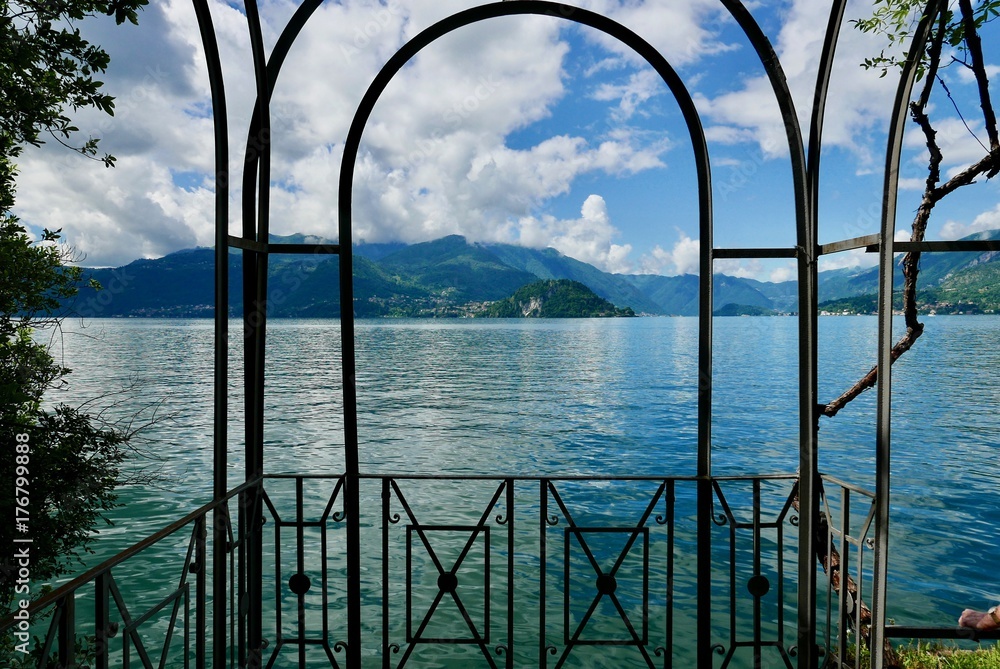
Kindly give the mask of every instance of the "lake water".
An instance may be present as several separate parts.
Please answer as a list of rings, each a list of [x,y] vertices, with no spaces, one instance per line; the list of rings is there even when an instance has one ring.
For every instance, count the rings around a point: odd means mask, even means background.
[[[476,321],[384,320],[357,323],[359,412],[362,470],[369,473],[547,475],[694,475],[696,466],[697,320],[693,318],[637,318],[605,320]],[[1000,474],[1000,376],[1000,317],[928,317],[924,337],[895,365],[889,615],[899,624],[951,626],[964,606],[983,608],[1000,601],[995,565],[1000,533],[1000,506],[995,503]],[[70,387],[56,397],[73,405],[136,381],[139,385],[118,411],[154,410],[161,419],[146,435],[160,483],[122,489],[123,506],[110,514],[115,526],[102,530],[91,565],[210,500],[212,456],[212,321],[152,319],[69,321],[55,351],[73,371]],[[795,473],[798,460],[797,322],[792,318],[718,318],[715,322],[713,468],[716,475]],[[343,470],[338,323],[319,320],[271,320],[268,325],[267,410],[265,468],[268,473],[337,473]],[[820,427],[821,471],[874,490],[874,394],[873,390]],[[875,317],[820,317],[820,401],[828,401],[851,385],[874,362],[877,328]],[[234,340],[231,355],[230,483],[242,478],[240,353]]]

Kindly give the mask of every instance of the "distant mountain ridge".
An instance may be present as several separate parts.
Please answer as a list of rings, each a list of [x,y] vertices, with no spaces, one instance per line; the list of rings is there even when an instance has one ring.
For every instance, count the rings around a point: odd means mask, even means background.
[[[409,316],[418,317],[467,316],[471,306],[506,299],[522,286],[542,280],[576,280],[618,308],[630,307],[638,314],[690,316],[697,315],[699,281],[696,275],[663,276],[611,274],[547,248],[540,250],[502,244],[471,243],[461,236],[454,235],[418,244],[358,244],[353,252],[355,313],[359,317]],[[159,259],[135,261],[117,269],[87,269],[84,276],[98,280],[105,289],[99,292],[84,287],[71,308],[84,317],[210,317],[213,313],[214,250],[198,248],[175,252]],[[337,317],[340,313],[338,256],[277,254],[269,259],[268,314],[274,317]],[[980,311],[995,309],[989,281],[999,267],[1000,253],[975,253],[924,254],[921,266],[921,291],[934,298],[961,301],[980,296]],[[746,308],[735,313],[797,312],[797,285],[795,281],[772,283],[717,274],[713,278],[715,310],[721,310],[728,305]],[[849,300],[877,292],[877,268],[833,270],[819,273],[820,301]],[[237,314],[242,310],[242,252],[230,252],[230,313]],[[272,238],[272,243],[331,243],[327,240],[300,235]],[[1000,230],[974,236],[978,239],[1000,239]],[[902,281],[897,269],[897,286]]]

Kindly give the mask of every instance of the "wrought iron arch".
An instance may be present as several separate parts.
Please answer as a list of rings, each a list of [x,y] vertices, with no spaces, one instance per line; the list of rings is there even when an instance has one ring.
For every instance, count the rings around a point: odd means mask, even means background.
[[[581,8],[542,0],[519,0],[481,5],[451,16],[422,31],[392,56],[373,81],[357,109],[346,141],[340,176],[338,249],[327,249],[340,255],[341,306],[353,304],[351,245],[351,202],[354,166],[365,124],[382,92],[394,76],[419,51],[447,33],[476,22],[503,16],[528,14],[561,18],[600,30],[629,46],[657,71],[680,105],[695,153],[698,186],[700,249],[699,437],[698,476],[703,478],[699,492],[699,513],[704,519],[712,516],[711,464],[712,280],[714,261],[710,160],[699,116],[686,87],[665,58],[639,35],[607,17]],[[247,444],[260,445],[247,452],[247,479],[262,471],[264,337],[267,314],[266,303],[267,250],[269,214],[268,203],[270,137],[269,102],[282,65],[293,43],[320,4],[315,0],[302,3],[282,32],[269,59],[265,59],[260,22],[254,2],[247,5],[258,97],[249,129],[245,155],[243,181],[243,239],[257,239],[257,248],[245,248],[244,303],[252,306],[253,326],[247,328],[245,368],[254,381],[246,384]],[[800,263],[800,304],[815,304],[815,215],[808,205],[816,200],[811,194],[802,135],[788,86],[774,50],[756,22],[740,0],[720,0],[749,39],[769,78],[786,130],[794,190],[797,248],[793,254]],[[348,312],[341,324],[345,426],[345,492],[349,546],[358,546],[357,509],[358,445],[353,316]],[[815,440],[815,309],[801,309],[800,344],[802,470],[816,473]],[[348,551],[348,600],[360,600],[358,550]],[[816,510],[812,502],[812,475],[803,481],[803,536],[807,537]],[[348,614],[349,652],[360,647],[360,622],[353,606]],[[800,559],[800,577],[815,579],[810,557]],[[815,625],[810,613],[800,619],[800,637]],[[699,621],[699,636],[707,640],[711,631],[707,615]],[[699,552],[711,550],[708,530],[700,531]],[[722,257],[755,257],[753,251],[737,250]],[[710,578],[710,564],[700,561],[700,578]],[[821,75],[816,90],[825,89],[828,79]],[[817,136],[819,114],[814,114],[813,138]],[[808,538],[802,548],[808,554],[812,553]],[[807,597],[805,610],[811,610],[814,600]],[[834,7],[834,15],[843,8],[843,0]],[[701,643],[707,657],[709,643]]]
[[[701,261],[701,338],[711,340],[711,297],[712,279],[710,250],[712,243],[711,176],[706,140],[699,116],[689,93],[678,75],[662,54],[634,32],[609,18],[591,11],[544,0],[519,0],[514,2],[497,2],[472,8],[450,16],[422,31],[394,54],[374,78],[357,108],[346,139],[340,174],[338,205],[338,241],[341,247],[340,266],[341,338],[345,436],[345,502],[348,521],[348,600],[360,603],[360,571],[359,508],[359,464],[357,418],[356,367],[353,318],[343,305],[353,305],[352,228],[352,201],[354,168],[365,126],[380,96],[396,74],[423,49],[446,34],[475,23],[504,16],[525,15],[551,16],[595,28],[617,39],[631,48],[652,66],[673,94],[681,109],[694,151],[698,185],[699,229],[702,242]],[[699,379],[710,379],[699,384],[699,414],[711,415],[711,346],[701,348],[699,358]],[[710,420],[699,421],[699,474],[710,476]],[[349,612],[349,652],[360,647],[360,619],[352,620]],[[705,623],[699,630],[703,647],[708,647],[708,616],[703,616]],[[702,507],[710,512],[712,490],[704,485],[700,495],[708,500]]]
[[[402,67],[433,41],[464,26],[502,16],[523,15],[552,16],[595,28],[626,44],[651,65],[674,96],[681,109],[694,151],[698,186],[700,253],[698,432],[699,517],[706,520],[712,517],[713,493],[711,482],[712,314],[712,281],[714,260],[710,163],[705,136],[693,100],[677,73],[662,54],[640,36],[614,20],[589,10],[543,0],[519,0],[482,5],[454,14],[425,29],[399,49],[379,71],[360,102],[349,129],[341,165],[338,204],[338,241],[340,245],[340,302],[342,306],[341,339],[344,404],[346,478],[345,487],[348,523],[348,599],[360,602],[360,582],[352,575],[360,573],[358,528],[350,523],[358,523],[358,451],[356,373],[353,318],[343,305],[353,305],[352,229],[352,201],[354,168],[364,128],[381,94]],[[802,270],[815,272],[815,222],[808,209],[808,186],[804,145],[790,91],[776,55],[759,26],[739,0],[722,0],[751,42],[767,74],[784,121],[791,160],[800,266],[800,286],[814,299],[814,281],[802,280]],[[804,328],[802,373],[804,377],[802,403],[803,449],[815,453],[815,436],[812,430],[815,408],[815,310],[805,310],[812,318]],[[701,596],[698,629],[699,666],[709,666],[711,656],[709,607],[711,594],[706,588]],[[804,485],[809,495],[803,505],[803,536],[810,536],[815,509],[812,503],[812,486]],[[699,528],[699,555],[711,554],[710,523],[704,521]],[[349,612],[349,649],[360,647],[360,620],[351,621]],[[814,619],[809,614],[800,620],[800,645],[814,628]],[[711,580],[711,561],[699,560],[699,580]],[[814,580],[810,540],[802,544],[810,558],[800,560]],[[815,473],[816,457],[806,457],[807,471]],[[805,596],[809,611],[815,606],[813,597]],[[813,637],[805,642],[811,650],[816,646]]]
[[[700,267],[701,273],[699,368],[699,517],[712,518],[711,460],[712,276],[715,258],[795,258],[798,264],[799,303],[800,466],[799,471],[800,526],[797,658],[800,667],[820,666],[816,643],[816,576],[814,527],[818,524],[817,383],[817,261],[822,252],[818,244],[818,198],[820,151],[827,92],[846,0],[833,0],[815,87],[807,151],[789,88],[777,57],[765,34],[740,0],[720,0],[749,39],[767,75],[785,127],[795,202],[796,245],[794,249],[713,249],[710,162],[698,114],[682,81],[662,55],[635,33],[608,18],[583,9],[544,0],[507,0],[470,8],[436,23],[402,47],[379,72],[358,107],[346,141],[339,186],[339,245],[323,251],[340,254],[341,305],[353,304],[351,249],[351,199],[354,166],[365,124],[388,81],[419,51],[443,35],[472,23],[503,16],[532,14],[562,18],[603,31],[632,48],[654,68],[673,93],[682,110],[694,150],[699,188]],[[267,258],[269,159],[269,101],[282,65],[294,41],[320,4],[319,0],[306,0],[295,12],[266,61],[255,3],[247,3],[258,96],[248,135],[243,178],[243,239],[237,245],[245,250],[245,305],[253,304],[254,328],[248,328],[247,367],[247,414],[255,419],[247,424],[248,480],[263,470],[259,447],[263,424],[263,351]],[[345,510],[348,521],[348,601],[360,602],[358,534],[358,468],[353,317],[342,318],[342,335],[346,455]],[[889,371],[892,234],[899,155],[906,102],[916,72],[911,60],[900,79],[887,152],[882,231],[878,236],[883,278],[879,355],[879,368]],[[873,638],[880,643],[883,633],[884,588],[888,517],[889,373],[879,387],[877,438],[878,490],[875,500],[878,533],[875,587],[876,624]],[[348,662],[360,662],[360,606],[348,607]],[[699,617],[699,666],[711,666],[708,615]],[[923,25],[915,38],[914,54],[927,38],[928,17],[940,12],[941,0],[929,0]],[[707,532],[699,532],[699,553],[709,554],[710,540]],[[700,560],[699,580],[711,578],[710,561]],[[249,647],[254,647],[260,633],[250,632]],[[202,30],[206,46],[215,41]],[[851,248],[849,240],[833,250]]]

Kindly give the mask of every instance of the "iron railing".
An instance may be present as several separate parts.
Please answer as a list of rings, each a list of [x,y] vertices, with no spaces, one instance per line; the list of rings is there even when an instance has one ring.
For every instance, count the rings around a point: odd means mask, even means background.
[[[795,474],[712,478],[711,555],[698,555],[698,477],[578,477],[396,476],[371,474],[360,477],[363,666],[394,668],[448,665],[475,667],[568,667],[593,657],[613,658],[616,667],[689,667],[698,658],[696,623],[702,615],[710,621],[712,667],[795,667],[799,482]],[[38,600],[29,608],[41,648],[39,668],[76,666],[72,662],[88,658],[94,667],[203,667],[221,653],[226,667],[347,667],[345,475],[269,475],[197,510]],[[823,516],[827,524],[826,554],[838,553],[818,596],[819,646],[826,666],[860,661],[861,645],[856,643],[872,588],[874,492],[831,477],[824,477]],[[261,529],[264,557],[261,654],[237,652],[246,635],[249,590],[236,561],[252,527]],[[208,587],[210,543],[219,541],[229,557],[224,602],[230,642],[216,645],[207,623],[216,605]],[[129,603],[128,575],[146,571],[151,563],[174,580],[142,583],[159,596],[139,607]],[[970,631],[888,626],[890,637],[976,639]],[[228,519],[231,502],[257,521],[210,527],[219,508]],[[699,562],[708,561],[712,577],[707,600],[698,584]],[[164,553],[176,555],[175,569],[163,570]],[[2,633],[16,633],[19,620],[7,619]],[[251,487],[261,501],[254,511],[247,507]]]
[[[240,485],[220,500],[205,505],[32,602],[27,608],[28,620],[8,618],[0,625],[0,633],[31,653],[13,650],[11,657],[1,659],[43,669],[85,666],[103,669],[114,666],[204,668],[212,654],[227,651],[213,646],[206,630],[212,606],[220,606],[208,596],[209,554],[219,542],[223,553],[229,553],[229,574],[233,574],[235,539],[229,517],[229,503],[260,483]],[[141,593],[128,587],[129,581],[154,566],[162,573],[164,561],[172,558],[172,580],[158,583],[145,580]],[[237,585],[230,579],[222,606],[231,612],[236,610]],[[135,601],[149,594],[154,592],[152,601]],[[213,527],[213,519],[222,518],[226,521]],[[238,620],[231,616],[230,624],[234,629]]]
[[[447,660],[485,667],[563,667],[582,657],[611,657],[618,667],[691,667],[697,655],[695,628],[699,604],[698,574],[697,478],[466,477],[362,476],[361,488],[362,564],[379,578],[361,583],[366,660],[382,667],[418,667]],[[716,552],[709,558],[719,586],[708,604],[724,616],[712,624],[717,666],[793,666],[794,646],[789,645],[784,613],[795,603],[786,589],[786,570],[795,569],[797,540],[786,541],[787,532],[797,533],[789,508],[797,485],[795,476],[715,478],[712,482],[718,512],[710,518]],[[292,648],[300,666],[308,666],[307,648],[322,648],[331,666],[342,666],[332,651],[345,648],[343,618],[335,635],[329,627],[329,601],[345,599],[343,585],[328,575],[344,567],[343,556],[328,552],[329,524],[342,534],[345,519],[337,507],[343,488],[343,477],[327,478],[329,493],[316,493],[313,499],[322,502],[311,517],[305,510],[305,482],[317,483],[325,477],[278,477],[294,483],[294,514],[279,513],[271,492],[266,497],[274,529],[273,554],[276,613],[273,634],[278,639],[266,666],[278,666],[284,649]],[[295,557],[285,557],[283,530],[295,537]],[[306,550],[303,538],[310,528],[318,545]],[[313,580],[323,589],[307,598]],[[290,635],[281,620],[295,621]],[[762,551],[765,536],[770,534],[769,551]]]

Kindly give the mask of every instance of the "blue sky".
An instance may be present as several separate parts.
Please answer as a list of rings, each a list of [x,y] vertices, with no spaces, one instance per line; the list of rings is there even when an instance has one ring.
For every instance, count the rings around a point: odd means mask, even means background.
[[[691,152],[675,101],[647,64],[602,33],[549,17],[506,17],[458,30],[430,46],[390,84],[367,127],[355,179],[355,238],[364,240],[418,242],[458,232],[475,241],[548,246],[609,271],[673,274],[697,271],[698,237]],[[208,86],[194,14],[188,0],[153,0],[135,28],[97,19],[82,28],[113,56],[106,87],[119,100],[115,119],[82,113],[78,125],[120,159],[112,172],[50,145],[27,152],[20,165],[18,212],[34,229],[63,227],[66,238],[88,256],[84,264],[106,267],[212,242],[212,142]],[[580,5],[604,13],[637,32],[666,55],[692,92],[710,140],[716,219],[716,246],[790,246],[794,241],[789,172],[783,132],[769,87],[752,49],[717,0],[588,0]],[[354,109],[378,69],[406,41],[437,20],[476,3],[465,0],[430,2],[327,1],[317,12],[287,61],[274,95],[273,232],[336,237],[337,178],[342,147]],[[887,114],[896,83],[858,65],[883,45],[845,25],[832,85],[823,156],[820,239],[825,242],[877,232]],[[801,118],[808,114],[828,8],[815,0],[747,3],[781,56]],[[238,5],[213,3],[213,11],[227,78],[234,182],[232,232],[237,231],[241,150],[254,98],[246,23]],[[978,230],[1000,228],[998,184],[985,182],[949,198],[931,220],[930,237],[950,240]],[[933,109],[949,174],[984,155],[947,100],[939,99]],[[905,236],[920,195],[925,159],[920,136],[911,130],[903,163],[897,235]],[[954,66],[943,74],[974,131],[982,129],[970,76]],[[790,277],[790,266],[785,262],[726,261],[716,270],[771,281]],[[261,7],[267,42],[272,44],[296,5],[266,0]],[[1000,77],[1000,35],[992,24],[984,37],[991,76]],[[839,256],[825,268],[872,262],[861,253]],[[851,3],[848,18],[867,16],[870,3]]]

